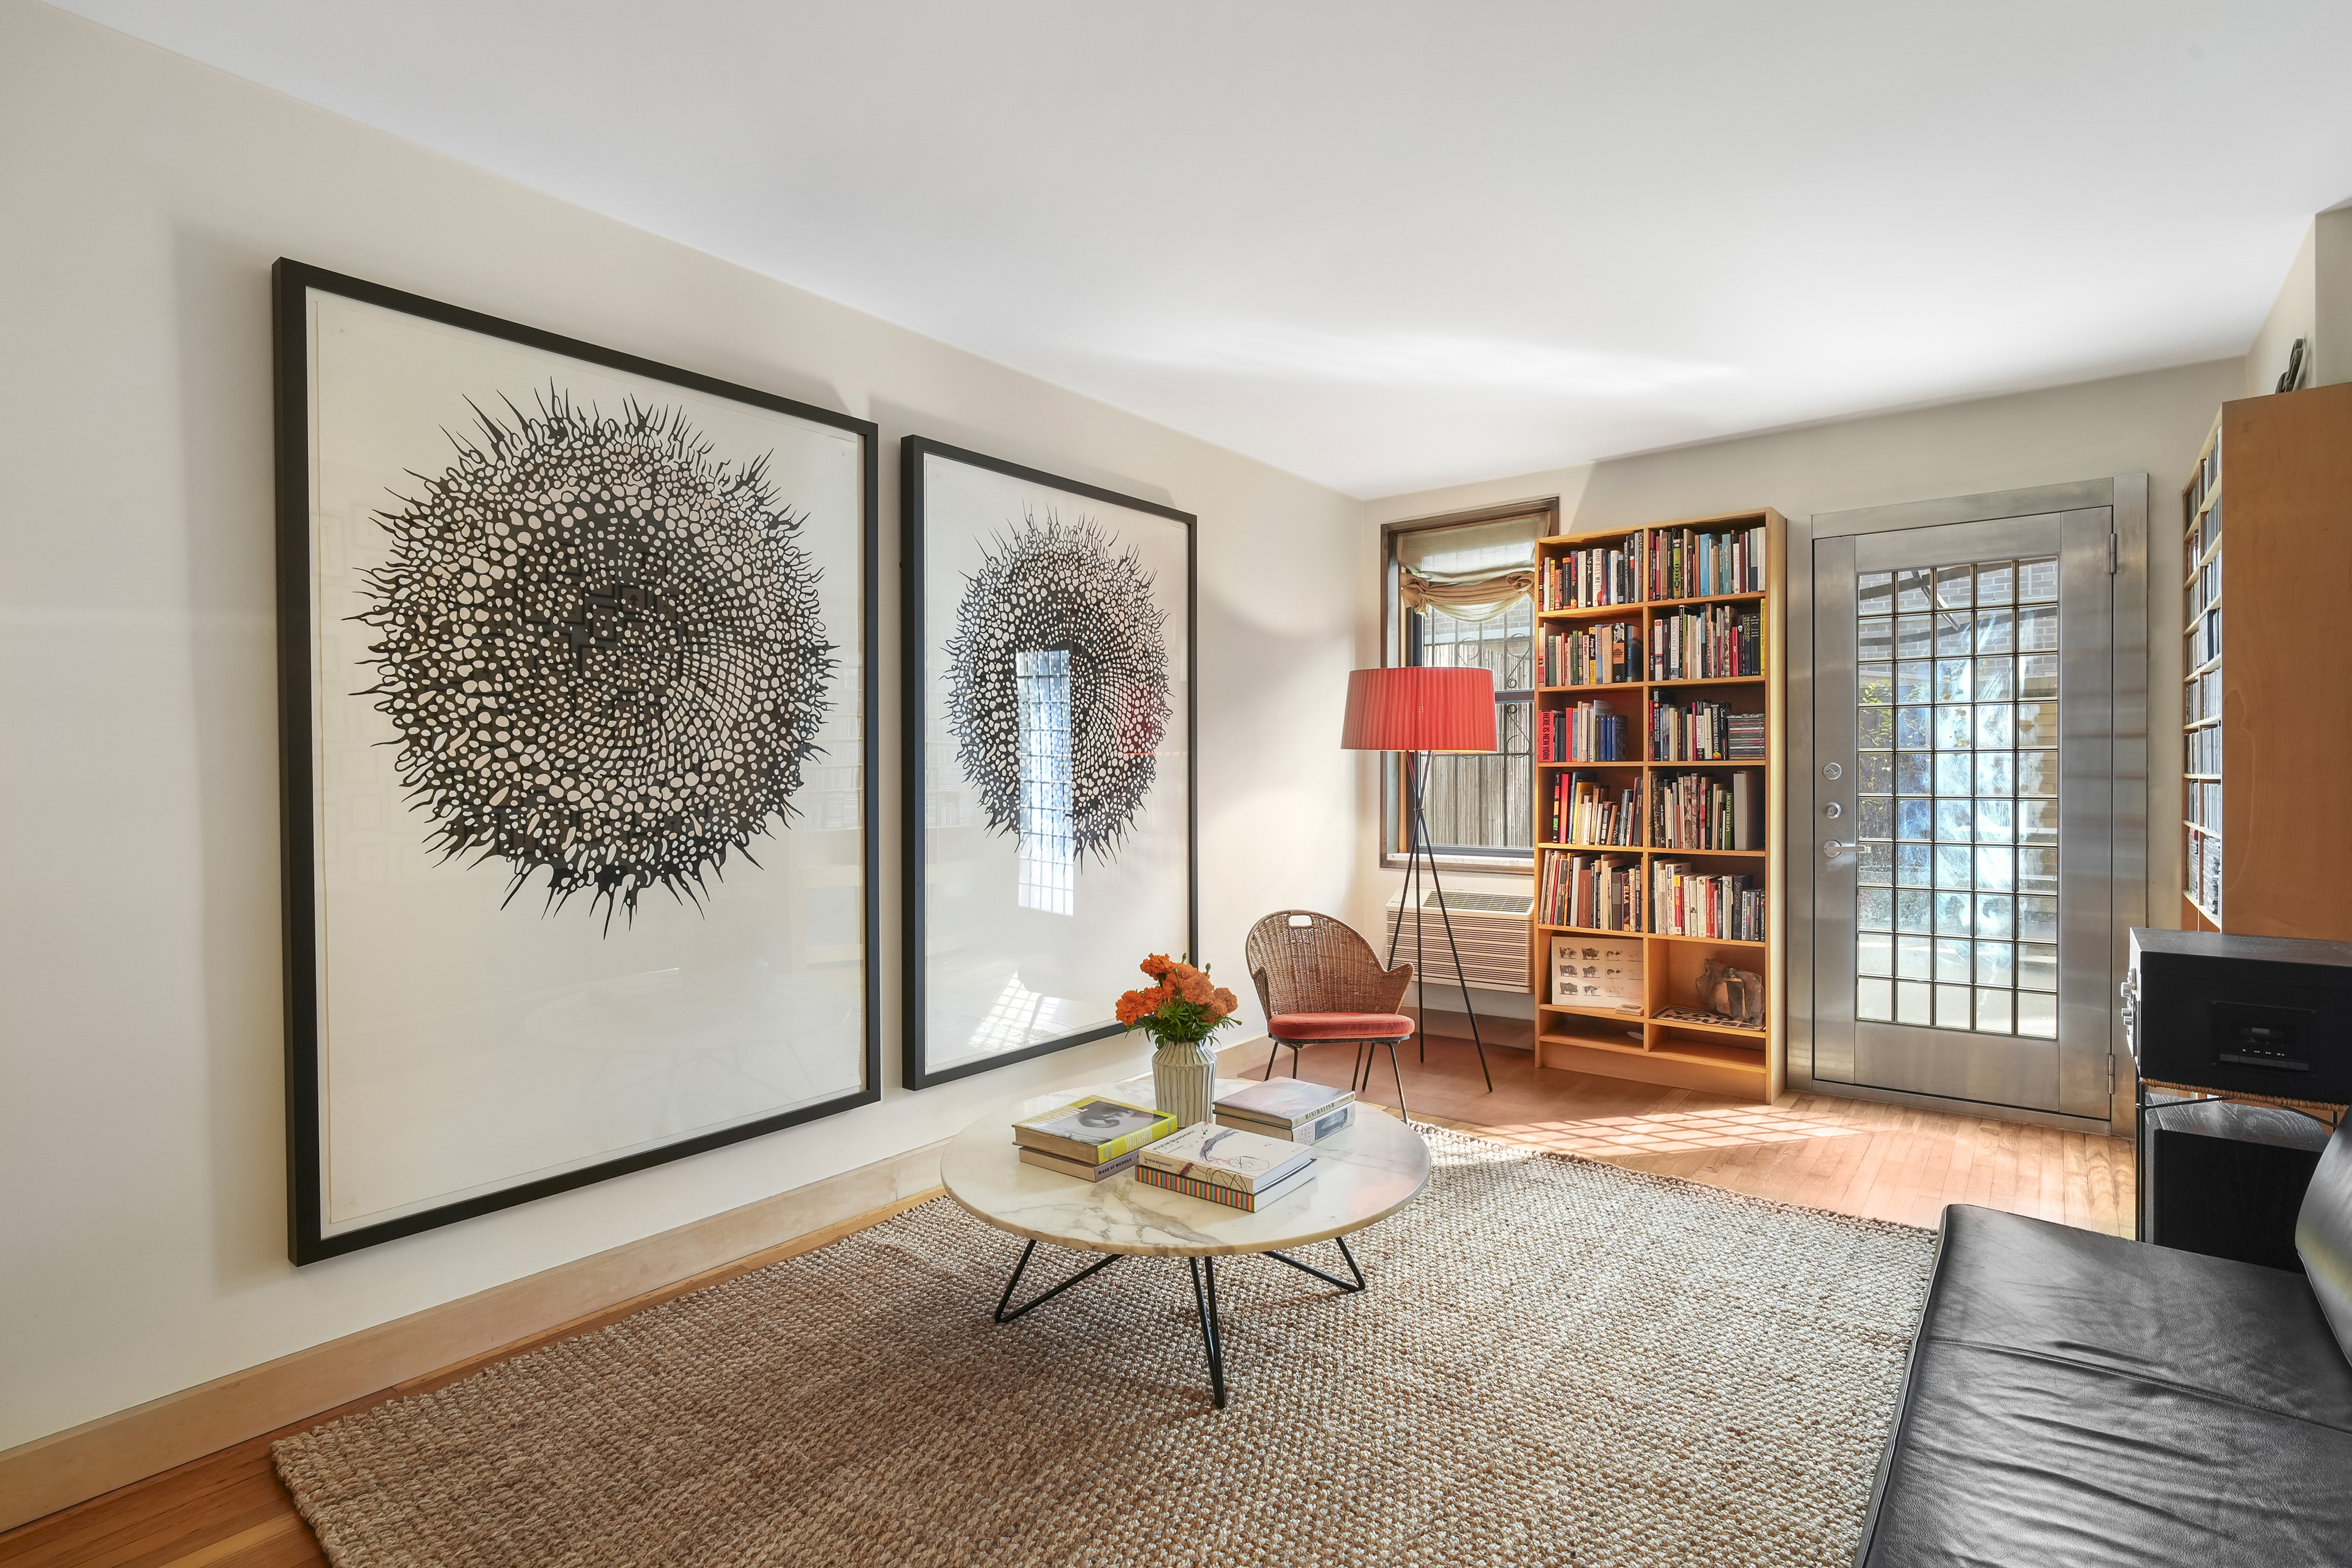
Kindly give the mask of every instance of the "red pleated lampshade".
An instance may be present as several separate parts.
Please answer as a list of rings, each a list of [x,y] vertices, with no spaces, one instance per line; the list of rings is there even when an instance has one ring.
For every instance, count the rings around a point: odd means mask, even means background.
[[[1495,691],[1492,673],[1483,668],[1405,667],[1355,670],[1350,674],[1341,746],[1348,749],[1465,753],[1492,752],[1496,749]]]

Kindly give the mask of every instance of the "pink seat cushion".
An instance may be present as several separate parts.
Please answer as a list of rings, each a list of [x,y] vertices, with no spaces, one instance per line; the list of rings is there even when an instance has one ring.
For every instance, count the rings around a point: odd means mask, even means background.
[[[1360,1013],[1289,1013],[1272,1016],[1268,1025],[1269,1033],[1277,1040],[1345,1040],[1406,1039],[1413,1033],[1413,1019],[1402,1015]]]

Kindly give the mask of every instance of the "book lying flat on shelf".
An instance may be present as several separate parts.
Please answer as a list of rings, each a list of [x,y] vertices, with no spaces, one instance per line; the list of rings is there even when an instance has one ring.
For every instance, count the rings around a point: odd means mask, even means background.
[[[1352,1124],[1354,1092],[1297,1079],[1262,1082],[1222,1097],[1215,1103],[1215,1121],[1221,1125],[1304,1145],[1318,1142]]]
[[[1014,1143],[1074,1160],[1099,1165],[1141,1148],[1176,1131],[1175,1117],[1156,1110],[1095,1095],[1013,1124]]]
[[[1623,941],[1554,936],[1551,940],[1551,1001],[1553,1006],[1610,1009],[1639,1017],[1644,1008],[1644,959],[1641,940]]]
[[[1136,1172],[1140,1180],[1148,1171],[1203,1181],[1244,1193],[1256,1192],[1292,1175],[1313,1159],[1307,1149],[1295,1143],[1210,1124],[1195,1124],[1143,1148]]]
[[[1181,1175],[1139,1164],[1133,1173],[1136,1181],[1248,1212],[1259,1212],[1285,1199],[1317,1177],[1316,1162],[1310,1158],[1304,1166],[1279,1180],[1252,1191],[1224,1186],[1195,1176]]]
[[[1134,1150],[1101,1163],[1069,1158],[1042,1149],[1024,1146],[1018,1150],[1021,1163],[1088,1182],[1098,1182],[1133,1169],[1139,1155]]]

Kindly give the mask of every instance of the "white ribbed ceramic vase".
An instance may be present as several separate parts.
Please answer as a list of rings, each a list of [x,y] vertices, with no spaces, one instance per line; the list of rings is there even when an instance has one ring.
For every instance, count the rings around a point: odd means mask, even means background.
[[[1208,1041],[1167,1041],[1159,1046],[1152,1060],[1155,1108],[1175,1116],[1179,1128],[1211,1120],[1215,1094],[1217,1052]]]

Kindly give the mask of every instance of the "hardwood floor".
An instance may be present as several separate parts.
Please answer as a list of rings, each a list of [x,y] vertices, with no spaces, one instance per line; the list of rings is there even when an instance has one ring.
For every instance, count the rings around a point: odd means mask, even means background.
[[[1432,1037],[1425,1065],[1415,1044],[1400,1051],[1406,1100],[1414,1117],[1786,1202],[1934,1228],[1947,1203],[1970,1203],[2116,1235],[2131,1234],[2136,1200],[2133,1150],[2126,1140],[1820,1095],[1789,1095],[1771,1107],[1696,1092],[1534,1068],[1529,1051],[1487,1047],[1495,1090],[1486,1092],[1470,1040]],[[1335,1085],[1347,1083],[1354,1056],[1352,1045],[1307,1047],[1299,1068],[1305,1077]],[[1265,1066],[1265,1046],[1229,1051],[1223,1070],[1255,1078]],[[1393,1106],[1397,1090],[1383,1050],[1364,1098]],[[1291,1055],[1285,1048],[1276,1072],[1288,1071]]]
[[[1401,1052],[1405,1092],[1414,1117],[1809,1207],[1933,1228],[1946,1203],[1969,1202],[2116,1234],[2129,1234],[2134,1203],[2132,1150],[2121,1140],[1819,1096],[1791,1096],[1769,1108],[1692,1092],[1534,1069],[1528,1051],[1489,1047],[1496,1088],[1487,1093],[1469,1040],[1432,1039],[1425,1065],[1412,1048]],[[0,1568],[296,1568],[326,1561],[270,1466],[271,1441],[394,1396],[441,1385],[486,1364],[479,1361],[355,1402],[0,1535]],[[1354,1048],[1325,1045],[1303,1052],[1302,1075],[1335,1085],[1347,1082]],[[1229,1051],[1223,1071],[1255,1077],[1265,1061],[1264,1046]],[[1367,1099],[1392,1105],[1396,1092],[1382,1053]],[[612,1322],[654,1299],[600,1315]]]

